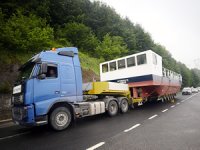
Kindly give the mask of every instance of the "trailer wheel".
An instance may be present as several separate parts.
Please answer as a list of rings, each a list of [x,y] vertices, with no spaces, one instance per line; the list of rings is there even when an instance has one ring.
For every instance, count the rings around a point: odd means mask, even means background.
[[[55,130],[59,131],[63,130],[67,128],[71,122],[71,114],[68,108],[66,107],[60,107],[56,108],[51,112],[49,120],[50,122],[51,127]]]
[[[126,113],[128,110],[129,104],[128,106],[128,101],[126,99],[122,99],[120,104],[121,112],[122,113]]]
[[[115,116],[118,112],[118,105],[116,101],[112,100],[111,100],[108,105],[108,111],[107,109],[109,116],[113,117],[111,116]]]

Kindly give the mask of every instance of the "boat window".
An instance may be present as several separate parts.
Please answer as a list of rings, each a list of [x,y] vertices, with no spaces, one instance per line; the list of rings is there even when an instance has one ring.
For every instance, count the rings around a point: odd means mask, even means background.
[[[164,67],[163,70],[163,76],[166,76],[166,72]]]
[[[147,63],[146,58],[146,54],[140,54],[142,55],[138,55],[137,58],[137,65],[147,64],[145,63]]]
[[[153,64],[156,65],[157,65],[157,58],[156,54],[152,53],[153,60]]]
[[[118,69],[121,69],[125,68],[125,59],[121,59],[123,60],[118,60]]]
[[[110,69],[110,71],[112,71],[116,70],[116,62],[111,62],[109,63]]]
[[[166,70],[166,75],[168,78],[168,70]]]
[[[103,64],[102,67],[102,71],[103,73],[108,72],[108,64]]]
[[[135,57],[129,57],[131,58],[127,58],[127,67],[130,67],[135,66]]]

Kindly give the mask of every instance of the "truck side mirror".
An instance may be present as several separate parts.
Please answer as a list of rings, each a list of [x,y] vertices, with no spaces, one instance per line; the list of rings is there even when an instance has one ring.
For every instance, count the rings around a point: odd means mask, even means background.
[[[41,66],[40,70],[39,75],[44,74],[48,73],[47,72],[47,63],[42,63]]]
[[[38,79],[42,80],[46,78],[46,74],[40,74],[39,76],[38,74]]]
[[[39,74],[38,75],[38,79],[42,80],[46,78],[47,68],[47,63],[42,63],[40,66]]]

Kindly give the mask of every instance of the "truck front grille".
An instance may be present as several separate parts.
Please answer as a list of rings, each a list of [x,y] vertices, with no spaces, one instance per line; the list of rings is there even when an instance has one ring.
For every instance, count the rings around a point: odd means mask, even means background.
[[[23,103],[22,99],[22,95],[13,95],[12,98],[12,102],[15,106],[15,103],[17,105],[18,103],[18,105]]]
[[[18,107],[13,107],[12,109],[12,113],[13,119],[17,120],[21,120],[27,116],[27,111],[25,109]]]

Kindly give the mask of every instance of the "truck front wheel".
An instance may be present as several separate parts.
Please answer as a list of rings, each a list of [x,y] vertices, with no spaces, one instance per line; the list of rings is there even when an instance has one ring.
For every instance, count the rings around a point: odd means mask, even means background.
[[[65,129],[70,125],[71,121],[71,114],[68,108],[66,107],[58,107],[56,108],[51,112],[49,120],[51,127],[55,130],[60,131]]]

